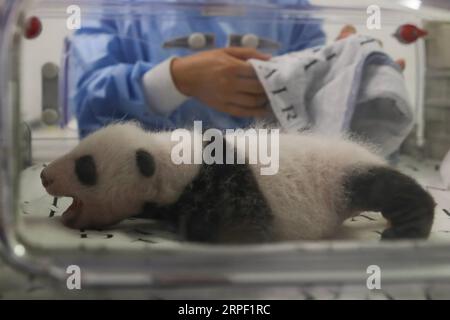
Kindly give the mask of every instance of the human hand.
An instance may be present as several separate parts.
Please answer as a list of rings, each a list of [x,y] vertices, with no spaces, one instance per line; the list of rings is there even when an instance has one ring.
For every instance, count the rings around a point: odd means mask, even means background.
[[[174,82],[179,91],[188,96],[194,97],[209,106],[215,109],[235,116],[244,117],[256,117],[265,115],[268,111],[267,104],[267,98],[264,89],[259,81],[253,68],[246,60],[253,58],[263,60],[269,60],[270,56],[249,48],[232,47],[205,51],[185,57],[175,58],[172,62],[171,71]]]
[[[356,34],[357,32],[356,28],[352,25],[345,25],[341,30],[337,38],[335,39],[338,40],[344,39],[347,37],[353,34]],[[404,59],[402,57],[401,59],[397,59],[396,62],[399,66],[402,71],[405,69],[406,65],[406,63]]]

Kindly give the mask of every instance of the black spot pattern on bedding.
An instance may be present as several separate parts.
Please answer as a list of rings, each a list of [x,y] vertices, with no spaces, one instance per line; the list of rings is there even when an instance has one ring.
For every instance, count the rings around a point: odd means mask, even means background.
[[[443,209],[443,211],[446,215],[450,217],[450,211],[446,209]]]

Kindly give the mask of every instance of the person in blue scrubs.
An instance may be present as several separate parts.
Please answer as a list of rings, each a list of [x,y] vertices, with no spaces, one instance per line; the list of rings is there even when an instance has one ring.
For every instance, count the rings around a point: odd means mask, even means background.
[[[70,47],[68,51],[67,73],[70,77],[68,95],[69,105],[76,115],[81,138],[112,122],[126,120],[138,120],[145,128],[156,130],[190,127],[195,120],[203,120],[203,127],[212,127],[220,129],[247,127],[256,118],[264,116],[268,111],[266,95],[247,59],[269,59],[271,55],[278,55],[324,44],[325,37],[319,23],[280,22],[277,11],[262,13],[248,13],[244,16],[216,17],[204,14],[200,18],[196,9],[174,10],[169,14],[137,16],[133,8],[124,2],[120,18],[109,18],[105,16],[100,20],[84,22],[81,29],[76,31],[70,39]],[[271,0],[267,2],[282,5],[308,6],[308,0]]]

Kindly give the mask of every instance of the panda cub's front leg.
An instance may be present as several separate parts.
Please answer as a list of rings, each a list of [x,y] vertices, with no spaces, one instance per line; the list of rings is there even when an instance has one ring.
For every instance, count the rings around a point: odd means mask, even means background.
[[[160,206],[154,203],[146,203],[141,214],[136,217],[148,218],[165,222],[175,229],[177,233],[183,240],[204,243],[226,243],[231,244],[273,242],[272,227],[273,216],[269,205],[259,189],[258,184],[253,174],[247,165],[229,164],[215,164],[209,165],[203,164],[197,176],[185,189],[176,202],[170,205]]]
[[[381,212],[384,217],[389,221],[390,225],[382,234],[382,239],[427,238],[430,233],[433,221],[434,215],[435,202],[429,193],[420,186],[414,179],[388,167],[376,166],[356,170],[345,178],[345,187],[349,209],[356,212],[367,211],[374,211]]]
[[[227,164],[214,164],[212,165],[203,165],[198,176],[185,191],[177,203],[177,208],[172,211],[177,213],[180,232],[186,240],[198,242],[219,243],[257,243],[273,241],[272,230],[272,212],[266,200],[260,191],[256,180],[248,165]]]

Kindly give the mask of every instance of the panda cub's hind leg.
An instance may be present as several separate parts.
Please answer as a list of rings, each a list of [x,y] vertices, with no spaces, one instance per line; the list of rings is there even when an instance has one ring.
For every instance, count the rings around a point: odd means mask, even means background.
[[[381,212],[384,217],[389,221],[390,225],[382,234],[382,239],[428,238],[433,222],[435,203],[431,195],[418,184],[414,179],[395,170],[387,167],[376,166],[357,170],[347,176],[345,180],[345,188],[347,195],[348,204],[351,210],[358,211],[374,211]]]

